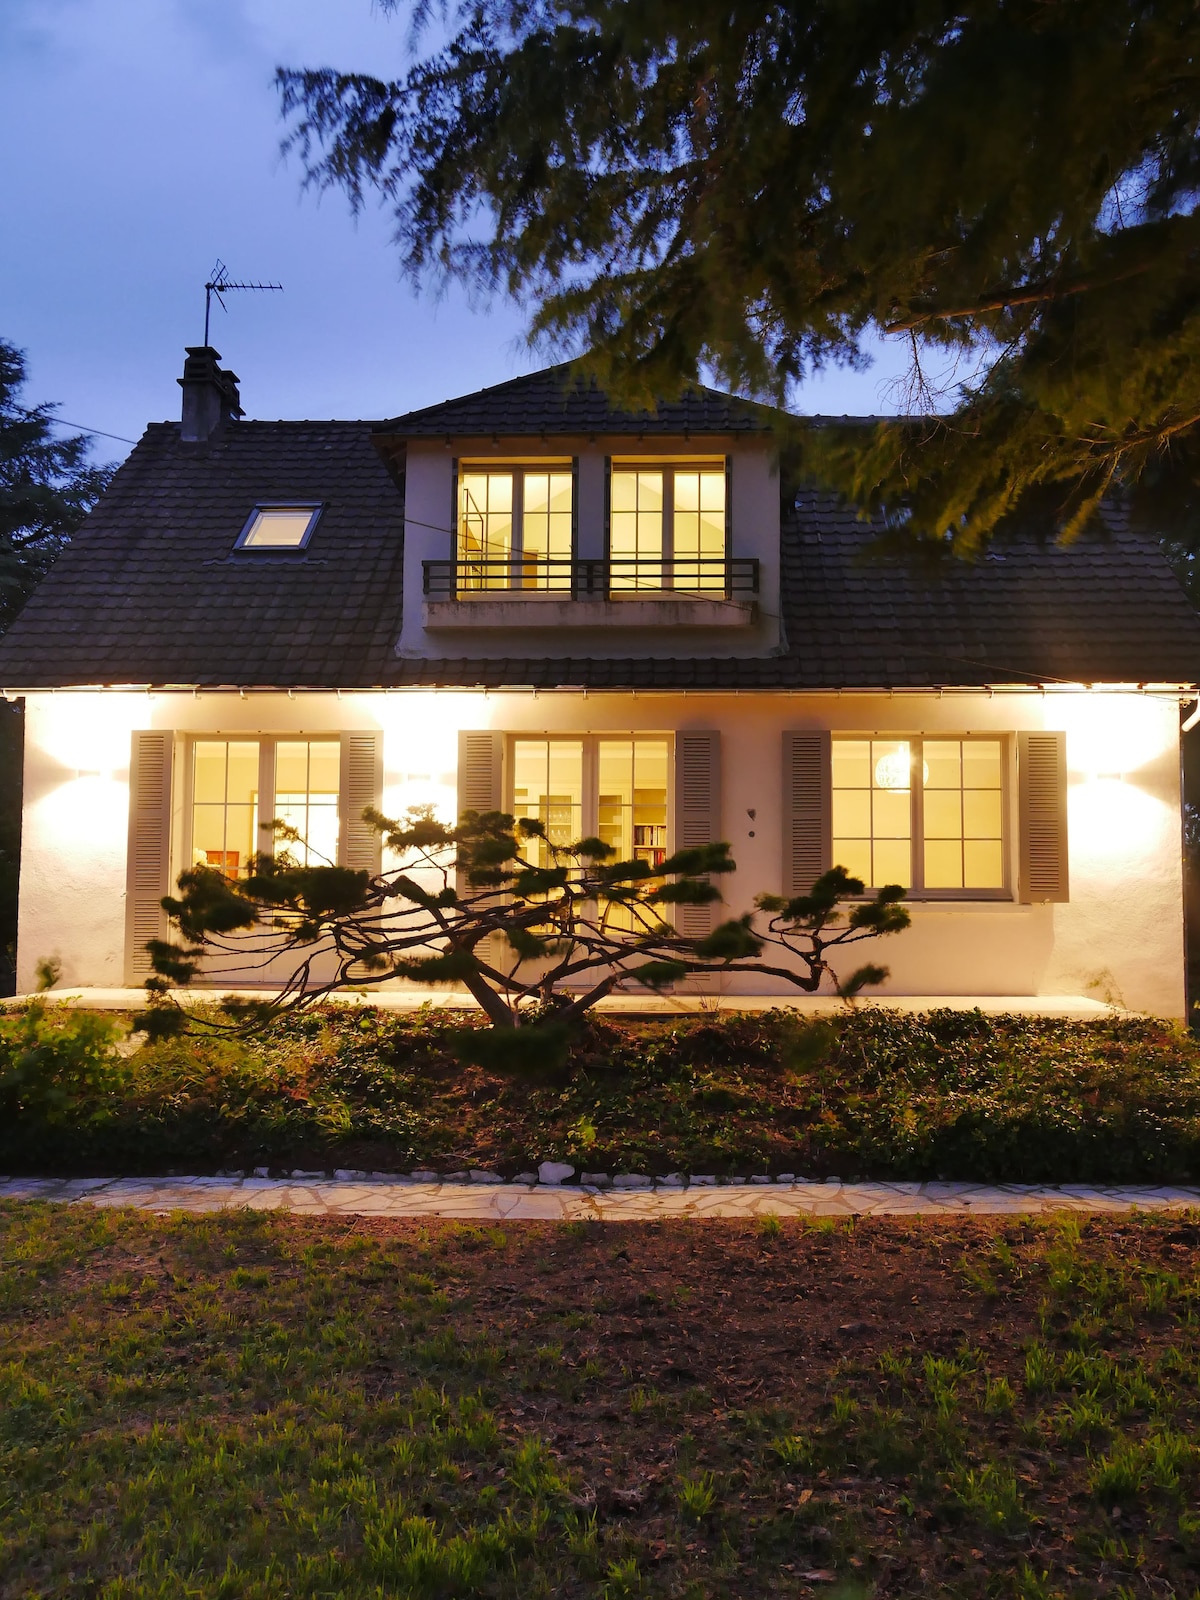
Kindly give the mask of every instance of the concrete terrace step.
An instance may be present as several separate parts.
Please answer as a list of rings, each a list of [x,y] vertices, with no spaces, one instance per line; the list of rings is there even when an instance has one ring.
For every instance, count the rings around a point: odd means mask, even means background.
[[[672,1219],[743,1219],[772,1214],[784,1217],[1043,1215],[1056,1212],[1180,1211],[1200,1208],[1200,1188],[1169,1186],[995,1185],[944,1182],[842,1183],[838,1181],[724,1185],[657,1184],[648,1189],[616,1191],[526,1183],[421,1182],[384,1176],[355,1180],[195,1177],[102,1179],[0,1178],[0,1199],[131,1207],[161,1214],[239,1209],[278,1210],[310,1215],[431,1216],[480,1221],[541,1220],[651,1221]]]
[[[604,1016],[663,1017],[726,1012],[760,1012],[782,1007],[809,1015],[834,1015],[845,1007],[835,995],[674,994],[665,995],[621,993],[606,997],[595,1009]],[[861,998],[856,1004],[913,1014],[943,1008],[981,1011],[989,1015],[1011,1013],[1052,1018],[1083,1020],[1126,1014],[1121,1008],[1084,995],[886,995]],[[336,1004],[372,1006],[404,1014],[427,1004],[439,1008],[477,1012],[478,1008],[469,994],[441,988],[409,986],[404,988],[342,991],[329,997]],[[106,1011],[133,1011],[143,1009],[147,999],[141,988],[80,988],[53,989],[41,998],[73,1008]],[[272,992],[264,990],[224,990],[200,988],[174,992],[174,997],[184,1005],[218,1002],[229,997],[264,999]],[[2,1004],[21,1004],[32,996],[19,996]]]

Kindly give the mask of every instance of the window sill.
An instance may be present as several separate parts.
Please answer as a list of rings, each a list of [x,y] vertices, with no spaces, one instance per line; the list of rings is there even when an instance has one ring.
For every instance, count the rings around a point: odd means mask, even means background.
[[[908,910],[918,909],[924,912],[953,913],[1004,913],[1027,912],[1035,908],[1028,903],[1020,902],[1006,896],[994,898],[930,899],[919,897],[908,898],[902,903]]]

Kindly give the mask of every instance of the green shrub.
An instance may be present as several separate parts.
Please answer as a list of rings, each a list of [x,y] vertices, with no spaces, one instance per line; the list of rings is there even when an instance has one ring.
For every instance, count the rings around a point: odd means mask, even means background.
[[[5,1170],[82,1167],[132,1171],[255,1165],[368,1167],[477,1166],[516,1172],[555,1157],[598,1171],[793,1172],[808,1176],[1031,1182],[1195,1182],[1200,1176],[1200,1045],[1178,1029],[1150,1019],[1118,1017],[1082,1022],[940,1010],[921,1017],[870,1009],[809,1023],[792,1012],[710,1015],[639,1024],[594,1017],[560,1070],[521,1077],[462,1060],[463,1014],[427,1009],[407,1015],[328,1006],[282,1018],[265,1034],[243,1039],[182,1038],[146,1044],[123,1063],[112,1050],[112,1022],[38,1007],[1,1022],[0,1163]]]
[[[0,1019],[0,1117],[11,1126],[60,1125],[111,1116],[129,1075],[114,1048],[118,1031],[114,1020],[92,1013],[48,1009],[46,1002],[34,999],[18,1014]]]

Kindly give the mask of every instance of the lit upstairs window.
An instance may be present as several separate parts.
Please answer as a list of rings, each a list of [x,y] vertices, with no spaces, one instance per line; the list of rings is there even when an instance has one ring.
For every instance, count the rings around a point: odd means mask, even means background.
[[[610,587],[614,592],[645,591],[724,592],[728,585],[727,468],[723,459],[691,462],[663,462],[615,461],[611,466],[609,520]]]
[[[285,504],[264,504],[255,507],[242,530],[235,548],[254,550],[280,550],[305,548],[323,508],[318,504]]]

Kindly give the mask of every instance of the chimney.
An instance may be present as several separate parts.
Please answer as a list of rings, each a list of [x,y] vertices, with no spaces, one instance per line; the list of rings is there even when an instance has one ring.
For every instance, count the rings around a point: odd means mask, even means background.
[[[236,374],[219,367],[220,355],[213,347],[187,347],[183,378],[178,380],[183,391],[181,441],[206,444],[220,438],[229,422],[242,415]]]

